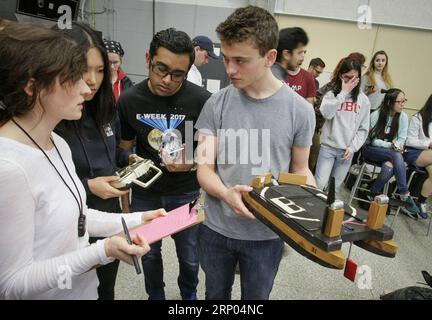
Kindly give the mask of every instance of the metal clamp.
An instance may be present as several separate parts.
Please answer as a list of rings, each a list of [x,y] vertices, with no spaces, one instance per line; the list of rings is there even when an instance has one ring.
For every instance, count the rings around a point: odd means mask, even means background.
[[[381,194],[383,195],[377,195],[374,199],[377,203],[378,204],[380,205],[389,203],[389,197],[387,195]]]
[[[329,209],[334,210],[336,210],[344,208],[344,202],[340,200],[335,200],[331,205],[330,203]]]

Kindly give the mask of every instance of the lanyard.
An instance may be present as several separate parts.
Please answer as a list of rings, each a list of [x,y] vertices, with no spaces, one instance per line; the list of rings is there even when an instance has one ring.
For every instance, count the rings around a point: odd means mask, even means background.
[[[30,135],[27,131],[23,128],[12,118],[12,122],[33,142],[44,155],[51,165],[53,167],[64,184],[68,189],[73,196],[78,206],[79,211],[78,228],[78,236],[80,237],[84,236],[85,232],[85,228],[86,218],[83,212],[83,204],[81,196],[78,188],[58,149],[51,136],[50,139],[54,146],[73,184],[78,194],[79,200],[71,188],[66,182],[56,167],[46,153],[34,139]]]

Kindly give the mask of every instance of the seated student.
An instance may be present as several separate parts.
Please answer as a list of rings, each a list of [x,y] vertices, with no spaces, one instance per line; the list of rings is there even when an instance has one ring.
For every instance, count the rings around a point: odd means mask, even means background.
[[[406,144],[407,148],[406,152],[404,154],[405,161],[410,165],[420,167],[424,167],[428,173],[428,179],[423,184],[420,196],[417,203],[420,211],[419,214],[423,219],[427,219],[428,215],[426,209],[426,200],[432,193],[432,114],[432,96],[431,94],[422,109],[411,118],[408,131],[408,136]]]
[[[81,117],[84,99],[91,92],[82,77],[87,67],[85,53],[77,44],[60,33],[37,25],[17,23],[6,26],[0,34],[0,124],[0,244],[0,300],[7,299],[96,299],[98,282],[94,268],[117,259],[133,264],[131,255],[143,256],[150,249],[144,237],[138,236],[133,241],[139,245],[129,245],[125,239],[115,236],[101,240],[91,245],[87,242],[90,236],[110,236],[123,230],[119,215],[88,209],[86,205],[86,192],[76,173],[70,150],[65,141],[52,131],[61,120],[76,120]],[[166,214],[163,209],[151,212],[123,215],[129,227],[137,225],[161,214]]]
[[[381,171],[377,179],[371,188],[371,198],[380,193],[387,181],[395,174],[399,193],[402,200],[406,202],[407,206],[400,207],[404,212],[413,217],[417,217],[419,210],[409,193],[406,178],[406,170],[403,157],[403,152],[408,130],[408,115],[402,111],[406,101],[404,92],[399,89],[393,88],[388,90],[382,90],[385,95],[383,101],[378,109],[371,114],[370,132],[367,145],[362,150],[364,158],[375,162],[381,163]]]
[[[332,89],[324,95],[320,108],[320,111],[325,120],[322,130],[321,139],[321,146],[318,157],[315,176],[318,188],[322,189],[326,188],[330,177],[335,177],[335,182],[336,192],[339,192],[344,179],[348,172],[353,158],[353,154],[361,148],[367,137],[369,130],[369,115],[370,103],[365,94],[360,91],[360,84],[361,66],[357,59],[344,58],[339,69],[334,74],[331,83]]]

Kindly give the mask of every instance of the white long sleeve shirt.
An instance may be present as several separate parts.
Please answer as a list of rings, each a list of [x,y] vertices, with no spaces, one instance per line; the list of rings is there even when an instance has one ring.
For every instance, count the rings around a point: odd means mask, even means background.
[[[429,137],[426,137],[423,130],[423,125],[422,116],[418,113],[411,117],[409,124],[408,133],[406,142],[406,146],[424,150],[429,148],[431,143],[432,133],[432,122],[429,122],[428,127],[428,131]]]
[[[58,175],[40,150],[13,140],[0,137],[0,299],[96,299],[98,282],[94,266],[110,263],[114,259],[106,257],[103,240],[91,245],[88,242],[89,235],[102,237],[109,236],[122,231],[120,216],[124,216],[129,227],[135,226],[141,223],[141,213],[123,215],[103,213],[86,207],[86,194],[80,181],[76,174],[69,147],[64,140],[54,133],[53,138],[80,192],[87,221],[87,231],[84,237],[78,238],[78,223],[79,211],[77,203]],[[76,193],[75,188],[54,147],[46,153],[71,189]]]
[[[388,88],[383,79],[381,74],[377,73],[374,74],[376,84],[375,88],[375,92],[371,93],[367,96],[370,102],[372,111],[377,109],[381,104],[384,98],[385,94],[381,93],[381,89],[388,89]],[[364,75],[361,80],[361,88],[363,92],[366,92],[366,88],[370,85],[370,80],[369,76],[365,75]]]

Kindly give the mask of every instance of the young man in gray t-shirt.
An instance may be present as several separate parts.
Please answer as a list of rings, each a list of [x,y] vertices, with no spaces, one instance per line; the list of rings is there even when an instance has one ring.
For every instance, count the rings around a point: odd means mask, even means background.
[[[199,243],[200,263],[206,275],[206,299],[230,299],[236,263],[239,263],[242,282],[242,299],[268,299],[282,255],[283,241],[266,226],[256,219],[243,203],[241,193],[251,191],[250,183],[255,175],[271,171],[276,178],[281,171],[307,175],[307,184],[316,185],[308,166],[309,151],[315,126],[315,116],[312,106],[271,73],[271,67],[275,61],[278,38],[278,26],[271,14],[265,10],[254,6],[248,6],[237,10],[217,27],[216,31],[221,41],[221,50],[232,85],[215,94],[207,101],[195,127],[199,130],[199,145],[197,150],[198,176],[199,183],[206,192],[206,220],[199,230]]]

